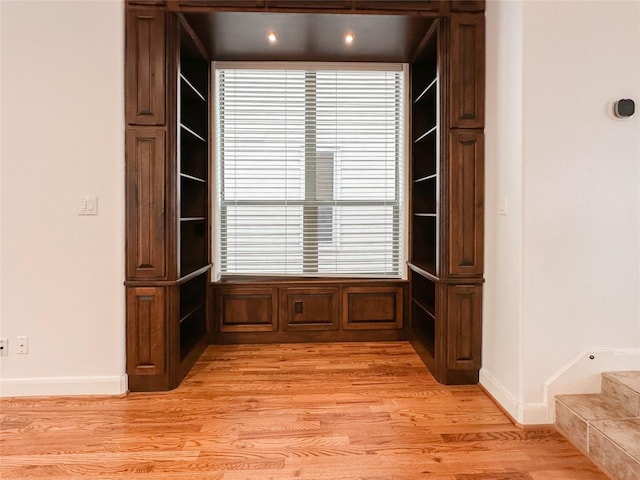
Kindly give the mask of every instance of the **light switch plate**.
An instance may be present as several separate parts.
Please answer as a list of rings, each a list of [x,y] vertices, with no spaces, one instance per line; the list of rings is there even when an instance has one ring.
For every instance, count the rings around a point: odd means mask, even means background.
[[[505,195],[501,195],[499,199],[499,214],[502,215],[507,215],[508,211],[507,204],[507,198]]]
[[[98,215],[98,196],[82,196],[80,199],[78,215]]]

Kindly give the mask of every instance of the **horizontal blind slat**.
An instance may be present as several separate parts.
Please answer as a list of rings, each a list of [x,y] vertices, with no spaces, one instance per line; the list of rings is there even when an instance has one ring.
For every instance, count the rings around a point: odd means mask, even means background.
[[[216,116],[218,180],[217,199],[217,252],[222,274],[292,274],[379,275],[400,276],[401,238],[401,220],[404,98],[402,72],[396,65],[390,70],[331,70],[324,66],[319,70],[228,68],[216,69]]]

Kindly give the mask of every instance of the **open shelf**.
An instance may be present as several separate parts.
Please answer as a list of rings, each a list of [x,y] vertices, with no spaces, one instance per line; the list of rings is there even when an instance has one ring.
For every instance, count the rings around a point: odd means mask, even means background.
[[[427,138],[431,135],[435,135],[437,131],[437,126],[434,125],[426,130],[426,131],[418,136],[414,141],[414,143],[417,143]]]
[[[185,89],[182,94],[184,98],[189,98],[193,100],[193,101],[197,101],[206,102],[206,98],[187,78],[184,73],[180,73],[181,88]]]
[[[410,270],[419,274],[426,278],[428,278],[433,281],[439,281],[439,278],[436,274],[436,268],[434,263],[423,262],[421,263],[415,261],[407,262]]]
[[[203,304],[197,311],[180,324],[180,360],[182,361],[201,340],[206,335],[206,310]]]
[[[205,266],[209,263],[208,259],[207,244],[207,224],[206,220],[197,220],[197,221],[180,222],[180,235],[181,239],[180,248],[180,271],[181,277],[189,273]]]
[[[187,371],[192,363],[196,361],[206,336],[207,324],[206,296],[209,266],[208,230],[209,226],[209,84],[209,63],[185,28],[180,28],[180,55],[178,93],[179,116],[178,147],[179,211],[179,270],[181,279],[179,285],[180,308],[179,325],[179,348],[180,372]]]
[[[180,360],[182,361],[198,343],[203,337],[206,332],[206,303],[207,273],[205,272],[185,282],[179,286],[180,304],[179,302],[180,312],[179,324],[180,338]]]
[[[195,139],[199,140],[201,142],[205,143],[207,142],[205,138],[201,135],[196,132],[183,123],[180,124],[180,129],[184,132],[185,132]]]
[[[411,271],[411,298],[424,309],[430,316],[435,318],[436,312],[436,281],[431,278],[426,277],[417,271]]]
[[[418,61],[412,65],[413,104],[412,111],[412,164],[411,225],[412,229],[410,258],[408,265],[410,272],[412,344],[427,366],[433,371],[437,363],[436,341],[438,324],[436,298],[436,287],[440,279],[438,279],[440,206],[439,191],[440,175],[439,136],[439,83],[438,72],[437,31],[427,41]]]
[[[421,139],[413,145],[412,154],[413,152],[413,171],[414,179],[419,179],[431,176],[437,175],[439,171],[437,159],[438,155],[437,141],[439,136],[437,130],[426,136]]]
[[[184,277],[209,265],[208,243],[209,191],[209,70],[210,66],[193,39],[185,29],[181,27],[180,38],[179,90],[179,172],[179,256],[180,276]],[[181,333],[180,338],[181,360],[189,353],[183,351],[195,346],[204,333],[206,310],[203,306],[205,301],[203,292],[198,301],[191,305],[190,314],[185,316],[182,302],[183,290],[194,285],[195,279],[181,285]],[[194,318],[201,318],[197,322]]]
[[[185,282],[180,285],[180,323],[186,320],[197,310],[206,303],[207,274],[201,274]]]
[[[426,99],[433,102],[433,97],[436,93],[438,79],[436,77],[418,94],[414,101],[416,104],[422,100]]]
[[[181,129],[180,134],[180,172],[184,175],[188,175],[192,177],[207,181],[208,177],[208,149],[207,145],[202,139],[194,137],[185,129]]]
[[[418,341],[426,352],[433,358],[435,357],[435,337],[436,327],[434,317],[430,315],[416,302],[412,300],[412,306],[411,310],[412,318],[412,330],[414,337],[414,341]]]
[[[207,183],[187,177],[181,176],[180,181],[180,189],[181,193],[180,206],[180,218],[199,217],[206,217],[208,208],[207,200],[208,198],[208,188]]]
[[[437,214],[438,208],[437,194],[438,194],[437,176],[433,176],[428,179],[423,181],[418,184],[414,185],[413,192],[413,209],[414,215],[427,214]]]
[[[190,180],[203,183],[206,183],[207,181],[206,179],[191,175],[184,173],[180,173],[180,177],[187,180]]]
[[[412,219],[412,246],[410,263],[421,267],[433,275],[437,274],[438,231],[438,215],[423,215],[425,216],[414,215]]]
[[[417,184],[418,183],[425,182],[431,180],[433,180],[437,178],[437,174],[430,174],[432,175],[427,175],[422,177],[416,178],[412,181]]]

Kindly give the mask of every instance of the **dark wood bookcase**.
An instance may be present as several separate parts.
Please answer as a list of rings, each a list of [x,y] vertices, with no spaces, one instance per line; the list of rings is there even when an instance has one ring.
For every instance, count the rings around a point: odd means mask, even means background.
[[[456,13],[438,20],[426,37],[412,66],[411,242],[409,263],[410,273],[412,343],[436,378],[443,383],[477,383],[481,357],[481,331],[483,267],[483,209],[484,35],[484,16],[480,13]]]
[[[209,116],[210,64],[204,50],[184,19],[163,9],[129,7],[127,11],[127,238],[127,368],[131,390],[162,390],[177,386],[207,345],[207,289],[210,266],[210,249]]]
[[[125,114],[126,118],[126,213],[127,371],[131,391],[167,390],[179,385],[208,343],[411,339],[418,353],[441,383],[477,383],[481,349],[481,309],[483,274],[484,0],[340,0],[331,2],[310,0],[126,0]],[[409,279],[382,281],[355,279],[243,279],[211,282],[211,261],[211,60],[279,60],[332,61],[410,62],[411,82],[410,240]],[[260,28],[268,15],[302,14],[309,27],[324,33],[330,15],[357,14],[354,21],[366,29],[371,15],[394,29],[371,37],[371,43],[354,59],[327,45],[273,57],[270,49],[249,46],[241,32],[220,27],[244,11],[242,29]],[[293,43],[301,46],[308,31],[303,29]],[[398,38],[401,45],[389,44],[388,38]]]
[[[178,89],[178,128],[177,140],[179,217],[179,278],[188,280],[179,282],[179,357],[181,366],[179,378],[183,377],[201,353],[207,331],[206,305],[209,264],[209,213],[210,209],[209,160],[209,118],[210,64],[202,47],[198,45],[195,35],[182,20],[178,25],[179,34]]]

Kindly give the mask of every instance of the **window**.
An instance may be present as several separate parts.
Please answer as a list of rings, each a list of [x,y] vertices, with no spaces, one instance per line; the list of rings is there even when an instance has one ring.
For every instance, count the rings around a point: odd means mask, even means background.
[[[276,66],[260,64],[217,64],[215,70],[216,182],[215,206],[216,228],[214,245],[217,273],[224,275],[369,276],[398,277],[402,276],[404,233],[403,209],[404,117],[404,74],[402,65],[379,65],[354,68],[332,64],[312,65],[289,64]]]

